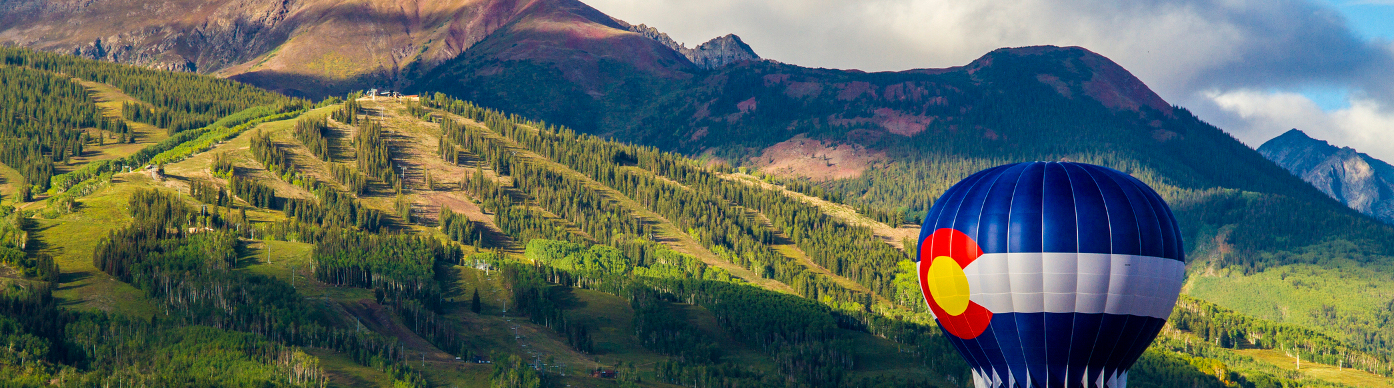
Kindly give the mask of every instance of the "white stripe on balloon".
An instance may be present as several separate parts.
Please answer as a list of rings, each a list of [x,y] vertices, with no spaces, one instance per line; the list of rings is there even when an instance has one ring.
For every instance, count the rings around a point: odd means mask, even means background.
[[[1183,262],[1171,259],[1135,255],[1084,253],[1039,253],[1024,253],[984,254],[964,269],[970,287],[970,300],[995,313],[1100,313],[1168,318],[1180,291],[1185,267]]]

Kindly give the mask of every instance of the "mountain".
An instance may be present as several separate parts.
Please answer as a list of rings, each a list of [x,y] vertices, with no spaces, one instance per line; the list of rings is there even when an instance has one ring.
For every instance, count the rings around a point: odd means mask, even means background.
[[[550,31],[550,27],[597,23],[624,29],[613,20],[576,1],[526,0],[371,1],[359,2],[300,0],[183,0],[154,4],[136,0],[84,1],[15,0],[0,12],[0,42],[93,58],[170,70],[193,71],[229,77],[290,94],[322,96],[368,86],[391,86],[406,84],[411,75],[454,57],[506,25],[525,25],[549,35],[543,39],[564,39],[568,33],[585,34],[598,32],[584,28],[566,31]]]
[[[962,67],[872,73],[830,69],[814,69],[768,61],[745,61],[683,77],[657,77],[619,62],[601,61],[614,69],[593,83],[530,60],[502,61],[488,51],[493,47],[512,47],[505,42],[493,43],[489,38],[464,55],[426,74],[420,91],[442,91],[488,106],[522,113],[590,133],[624,139],[691,154],[707,153],[744,166],[799,165],[803,176],[815,180],[874,179],[862,174],[875,164],[910,162],[941,154],[982,157],[1061,157],[1110,149],[1116,155],[1165,170],[1174,185],[1190,188],[1220,186],[1270,192],[1301,192],[1300,182],[1217,128],[1204,123],[1181,108],[1170,105],[1118,64],[1085,48],[1048,46],[998,49]],[[847,154],[845,163],[827,176],[819,175],[827,161],[787,160],[785,150],[798,141],[807,144],[800,157]],[[863,197],[878,206],[926,210],[934,197],[916,195],[900,199]],[[1233,158],[1234,169],[1217,169],[1205,153]],[[1293,195],[1316,196],[1310,191]],[[956,146],[942,147],[947,140]]]
[[[0,12],[0,43],[166,70],[197,72],[227,77],[291,95],[323,97],[371,87],[403,88],[416,83],[418,75],[454,58],[491,36],[509,45],[496,51],[498,58],[534,60],[567,69],[573,81],[596,80],[598,58],[622,61],[650,74],[674,78],[685,71],[758,58],[739,38],[727,35],[692,49],[671,49],[630,30],[631,26],[575,0],[469,0],[417,1],[377,0],[348,2],[332,0],[178,0],[156,4],[137,0],[10,0]]]
[[[981,169],[1017,161],[1071,159],[1126,171],[1155,188],[1174,207],[1187,246],[1188,277],[1176,325],[1138,374],[1179,369],[1226,381],[1308,383],[1321,379],[1276,367],[1286,351],[1339,370],[1391,374],[1394,229],[1346,207],[1187,110],[1168,103],[1120,65],[1085,48],[1044,46],[996,49],[961,67],[884,72],[810,68],[761,59],[734,35],[688,50],[660,32],[619,21],[577,1],[329,1],[191,0],[163,2],[9,0],[0,11],[0,41],[67,54],[222,76],[292,95],[319,97],[378,85],[421,94],[421,100],[330,99],[314,104],[207,77],[146,71],[3,47],[6,73],[62,87],[36,114],[55,124],[36,137],[21,119],[0,132],[4,197],[20,209],[7,218],[21,232],[2,234],[20,253],[16,278],[59,282],[53,297],[72,307],[138,317],[167,312],[163,325],[198,323],[278,338],[303,338],[265,328],[317,324],[342,339],[368,321],[370,331],[407,342],[413,351],[471,356],[517,339],[503,316],[474,316],[438,297],[478,288],[530,317],[532,333],[577,366],[587,349],[642,355],[610,361],[669,368],[643,373],[646,382],[714,370],[753,386],[902,373],[898,346],[914,346],[918,364],[939,367],[918,377],[943,386],[967,381],[952,375],[954,364],[941,337],[914,324],[928,322],[902,264],[919,218],[951,184]],[[334,299],[324,304],[266,298],[234,307],[298,317],[287,326],[221,314],[229,307],[171,292],[141,279],[185,279],[193,295],[226,295],[209,281],[247,280],[277,294]],[[765,318],[739,302],[773,303],[772,314],[798,310],[817,335],[765,343]],[[695,350],[688,338],[723,339],[754,345],[735,351],[754,372]],[[201,215],[160,219],[181,207],[141,213],[142,204],[170,204],[174,192]],[[552,263],[550,269],[509,267],[507,281],[489,277],[494,264]],[[196,245],[218,260],[180,262],[190,250],[142,251]],[[659,304],[624,290],[700,290],[713,293],[658,294]],[[627,336],[642,317],[645,327],[670,330],[645,337]],[[330,358],[363,349],[310,346]],[[703,360],[699,369],[655,360]],[[99,263],[91,252],[101,243],[112,256]],[[159,265],[131,265],[144,256],[170,260]],[[1177,373],[1154,386],[1200,378]],[[16,103],[38,100],[16,85]],[[722,273],[719,267],[741,284],[726,290]],[[144,232],[166,245],[137,244]],[[585,332],[605,338],[588,349]],[[616,278],[650,282],[630,289]],[[221,275],[203,279],[189,268]]]
[[[844,204],[798,193],[811,190],[802,182],[757,175],[641,145],[612,141],[446,96],[332,99],[311,103],[212,77],[136,68],[14,48],[0,48],[0,85],[9,96],[0,109],[19,109],[50,125],[36,143],[27,119],[0,119],[0,193],[0,326],[0,340],[23,346],[0,348],[0,385],[111,385],[472,386],[617,386],[664,387],[696,381],[722,386],[969,386],[969,371],[927,313],[908,255],[916,228],[883,224]],[[1141,387],[1312,386],[1332,379],[1289,372],[1263,360],[1286,349],[1303,355],[1307,368],[1346,367],[1334,376],[1363,383],[1388,372],[1385,350],[1364,351],[1324,332],[1258,319],[1190,297],[1183,298],[1169,328],[1130,373]],[[49,159],[48,169],[28,168],[34,158]],[[202,120],[193,129],[160,126]]]
[[[1348,147],[1336,147],[1325,141],[1314,139],[1297,129],[1293,129],[1262,144],[1257,150],[1266,157],[1317,188],[1332,198],[1345,204],[1355,210],[1389,223],[1394,223],[1394,166]]]

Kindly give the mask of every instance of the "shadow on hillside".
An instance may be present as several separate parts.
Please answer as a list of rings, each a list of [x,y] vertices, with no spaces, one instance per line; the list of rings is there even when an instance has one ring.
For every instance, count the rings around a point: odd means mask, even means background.
[[[63,272],[58,278],[59,285],[56,290],[65,290],[72,289],[76,287],[75,283],[85,280],[93,276],[92,271],[78,271],[74,272]]]
[[[42,227],[33,227],[38,221],[29,219],[25,229],[31,232],[29,240],[25,244],[25,250],[28,255],[35,256],[41,253],[45,253],[54,256],[60,255],[63,251],[63,246],[56,247],[43,239],[34,237],[44,235],[49,230],[60,224],[56,223]],[[78,206],[75,202],[74,209]]]
[[[391,75],[380,71],[344,79],[336,79],[304,74],[287,73],[269,70],[259,70],[235,75],[228,78],[236,81],[246,83],[292,97],[297,97],[318,100],[331,96],[342,96],[351,91],[362,90],[373,88],[392,88],[394,84]]]
[[[571,287],[551,287],[546,291],[549,293],[550,299],[554,301],[559,308],[569,310],[585,308],[588,304],[588,302],[581,301],[574,293],[576,289]]]

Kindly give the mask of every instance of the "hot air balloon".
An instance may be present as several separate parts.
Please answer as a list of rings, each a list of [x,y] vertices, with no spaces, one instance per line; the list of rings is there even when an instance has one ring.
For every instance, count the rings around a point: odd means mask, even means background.
[[[941,329],[971,366],[976,388],[1018,387],[1126,387],[1128,370],[1155,338],[1173,309],[1184,277],[1184,255],[1179,228],[1167,204],[1146,184],[1118,170],[1087,164],[1059,162],[1032,162],[999,166],[976,173],[949,188],[928,212],[919,237],[918,270],[923,295]]]

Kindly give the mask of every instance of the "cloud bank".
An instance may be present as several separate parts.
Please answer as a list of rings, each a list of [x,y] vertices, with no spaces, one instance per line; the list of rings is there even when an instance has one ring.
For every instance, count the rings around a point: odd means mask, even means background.
[[[1272,93],[1240,90],[1227,92],[1211,91],[1205,94],[1218,106],[1245,120],[1248,125],[1261,128],[1324,128],[1320,136],[1313,136],[1339,146],[1347,146],[1389,162],[1388,155],[1394,155],[1394,118],[1375,101],[1367,99],[1352,99],[1349,107],[1325,112],[1307,97],[1294,93]]]
[[[1293,126],[1338,144],[1344,139],[1371,139],[1394,144],[1394,127],[1374,127],[1391,123],[1394,110],[1394,43],[1362,39],[1331,4],[1302,0],[993,0],[971,1],[927,0],[582,0],[604,12],[630,22],[648,24],[691,46],[727,33],[737,33],[763,57],[804,66],[879,71],[962,65],[996,48],[1035,45],[1082,46],[1113,59],[1140,78],[1171,103],[1185,106],[1254,147]],[[1338,111],[1304,110],[1309,116],[1261,110],[1280,102],[1303,98],[1288,92],[1313,87],[1351,90],[1351,107]],[[1394,150],[1370,151],[1371,155],[1394,161]],[[1358,111],[1373,117],[1369,120],[1337,119]],[[1344,143],[1362,149],[1362,143]]]

